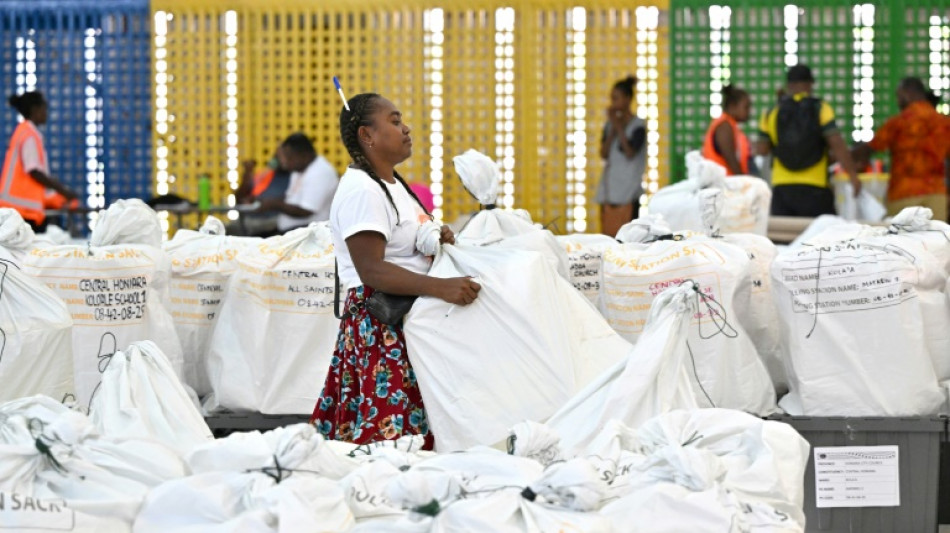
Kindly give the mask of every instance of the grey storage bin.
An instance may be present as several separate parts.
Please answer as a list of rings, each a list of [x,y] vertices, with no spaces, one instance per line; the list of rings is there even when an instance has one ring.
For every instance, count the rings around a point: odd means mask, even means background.
[[[938,490],[940,449],[946,430],[946,420],[941,418],[889,418],[799,417],[779,416],[772,419],[787,423],[796,429],[813,447],[836,446],[874,446],[899,445],[900,507],[816,508],[814,454],[810,454],[804,482],[805,496],[806,532],[877,533],[936,533],[938,526]]]
[[[310,415],[267,415],[259,413],[228,413],[212,415],[204,418],[215,438],[222,438],[234,432],[258,431],[265,432],[280,427],[309,422]]]

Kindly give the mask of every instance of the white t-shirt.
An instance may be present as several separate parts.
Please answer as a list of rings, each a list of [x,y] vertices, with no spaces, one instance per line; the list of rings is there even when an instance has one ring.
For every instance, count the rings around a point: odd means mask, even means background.
[[[284,201],[288,204],[294,205],[310,211],[314,214],[308,217],[294,217],[281,213],[278,217],[278,229],[282,231],[306,225],[312,222],[329,220],[330,206],[339,182],[337,173],[333,166],[322,156],[317,156],[309,166],[302,172],[292,172]]]
[[[49,176],[49,170],[48,163],[45,156],[45,150],[41,156],[36,139],[32,137],[28,137],[21,146],[20,153],[22,167],[24,171],[28,172],[38,170]],[[27,121],[29,127],[31,127],[42,142],[43,136],[31,121]]]
[[[384,254],[385,260],[413,272],[423,274],[427,273],[432,260],[417,250],[415,245],[418,228],[428,216],[401,183],[390,184],[384,181],[399,211],[399,219],[397,224],[395,210],[380,186],[364,171],[349,167],[341,179],[330,212],[330,223],[335,252],[339,267],[339,275],[344,287],[353,288],[362,284],[355,268],[345,241],[354,234],[365,231],[372,231],[382,234],[387,242]]]

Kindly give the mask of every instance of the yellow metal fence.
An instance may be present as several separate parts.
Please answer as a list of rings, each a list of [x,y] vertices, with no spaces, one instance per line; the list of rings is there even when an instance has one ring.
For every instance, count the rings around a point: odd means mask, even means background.
[[[520,1],[498,2],[403,2],[397,7],[386,2],[235,1],[156,0],[152,2],[154,28],[153,65],[154,70],[156,191],[196,199],[198,177],[206,173],[213,179],[212,203],[227,205],[238,182],[242,159],[268,160],[283,137],[300,130],[314,138],[316,148],[342,172],[349,161],[338,135],[339,98],[330,79],[338,75],[348,95],[375,90],[394,101],[413,130],[414,156],[398,170],[409,180],[431,184],[442,219],[449,221],[478,209],[453,172],[452,157],[472,147],[500,161],[506,179],[501,204],[528,209],[536,221],[552,224],[560,232],[598,230],[597,210],[592,201],[602,167],[598,150],[611,83],[632,73],[640,79],[634,110],[649,122],[647,192],[667,181],[669,119],[666,3],[604,2]]]

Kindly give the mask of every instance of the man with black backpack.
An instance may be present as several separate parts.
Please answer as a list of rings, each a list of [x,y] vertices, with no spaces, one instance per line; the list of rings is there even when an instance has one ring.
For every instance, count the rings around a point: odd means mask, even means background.
[[[834,194],[829,187],[828,154],[832,154],[849,176],[856,195],[860,192],[861,185],[849,150],[836,124],[833,110],[826,102],[812,96],[814,81],[811,70],[808,66],[799,63],[787,71],[787,92],[773,108],[763,115],[760,124],[760,137],[756,146],[757,155],[774,154],[772,172],[773,194],[771,212],[773,216],[815,217],[835,213]]]

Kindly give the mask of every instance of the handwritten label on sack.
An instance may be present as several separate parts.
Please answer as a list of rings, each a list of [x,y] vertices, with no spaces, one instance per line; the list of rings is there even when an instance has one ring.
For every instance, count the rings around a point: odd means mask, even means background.
[[[900,505],[899,465],[899,446],[843,446],[841,447],[814,447],[814,464],[816,488],[816,508],[849,507],[892,507]]]
[[[42,500],[21,494],[0,492],[0,530],[11,530],[15,531],[26,529],[56,531],[72,531],[75,526],[75,512],[66,507],[65,503],[61,500]]]
[[[66,247],[33,250],[27,260],[27,270],[49,286],[67,305],[75,326],[134,325],[145,323],[148,293],[155,267],[155,263],[145,251],[133,248],[94,249],[94,254],[84,247]]]
[[[332,265],[325,269],[310,270],[290,267],[282,269],[271,270],[240,263],[238,273],[232,282],[232,289],[254,300],[260,305],[275,311],[314,314],[328,314],[333,312],[335,276]]]
[[[176,323],[204,326],[210,326],[219,312],[225,291],[226,281],[223,276],[212,275],[173,280],[170,287],[171,314]]]
[[[111,276],[99,276],[87,271],[88,277],[69,277],[41,274],[36,277],[44,280],[66,303],[76,326],[96,326],[118,323],[127,325],[143,323],[145,318],[150,277],[146,275]]]
[[[596,299],[600,289],[600,276],[602,265],[603,252],[593,251],[577,250],[568,253],[571,279],[576,289],[585,294],[585,296],[592,300]]]
[[[881,250],[862,249],[853,254],[848,250],[822,250],[809,251],[787,261],[788,267],[781,270],[781,278],[791,296],[793,311],[797,313],[820,314],[872,310],[896,305],[916,296],[917,270],[908,267],[906,260],[896,254]]]

